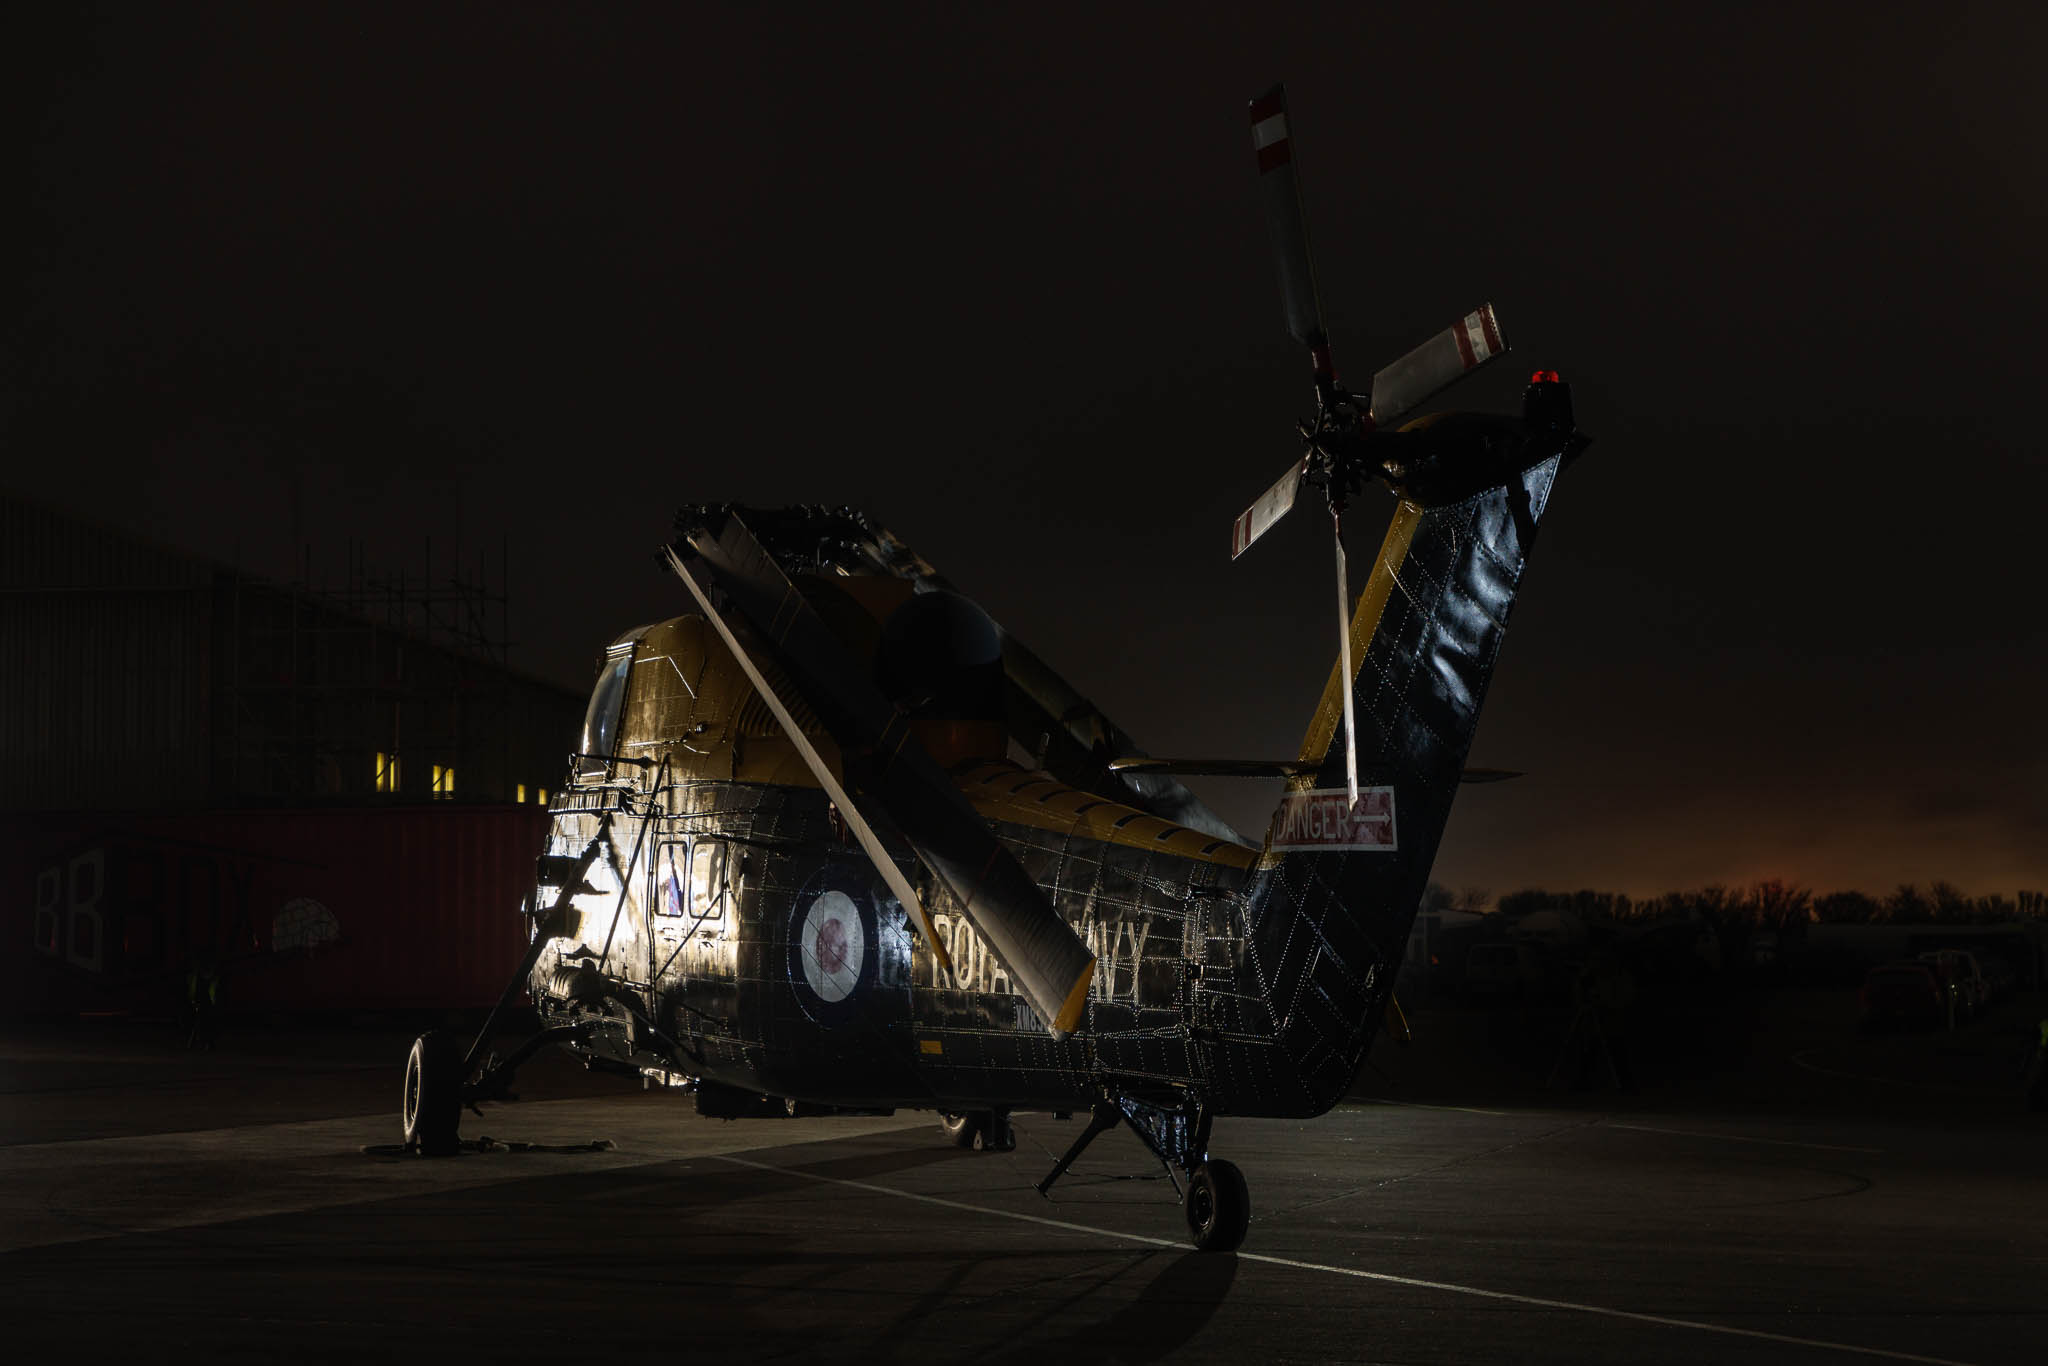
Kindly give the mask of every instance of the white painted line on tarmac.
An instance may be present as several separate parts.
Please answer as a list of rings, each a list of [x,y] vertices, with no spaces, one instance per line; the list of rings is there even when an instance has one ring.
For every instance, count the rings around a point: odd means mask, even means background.
[[[820,1175],[726,1154],[713,1154],[718,1161],[826,1184],[831,1184],[968,1212],[989,1215],[1061,1229],[1165,1248],[1189,1249],[1186,1243],[1139,1234],[1122,1232],[1014,1211],[979,1206],[944,1198],[866,1182]]]
[[[1975,1366],[1964,1361],[1613,1308],[1255,1253],[1238,1252],[1240,1260],[1421,1289],[1655,1325],[1934,1366]],[[966,1212],[996,1217],[1149,1246],[1189,1251],[1186,1243],[963,1202],[877,1184],[815,1174],[727,1154],[715,1154],[721,1162]]]
[[[1973,1366],[1962,1361],[1766,1331],[1507,1292],[1259,1254],[1238,1253],[1241,1259],[1356,1278],[1545,1308],[1724,1335],[1935,1366]]]
[[[1607,1121],[1601,1127],[1657,1134],[1701,1138],[1719,1141],[1749,1143],[1827,1151],[1878,1154],[1884,1152],[1882,1148],[1765,1138],[1761,1137],[1672,1128]]]
[[[765,1122],[753,1130],[659,1106],[564,1100],[523,1103],[515,1112],[493,1110],[485,1126],[532,1141],[563,1144],[587,1141],[607,1129],[617,1146],[596,1152],[467,1153],[455,1159],[364,1156],[364,1143],[391,1139],[399,1125],[391,1114],[0,1146],[0,1252],[197,1227],[495,1185],[559,1174],[609,1171],[907,1129],[914,1123],[900,1118],[837,1116]]]
[[[1497,1117],[1505,1117],[1512,1113],[1508,1111],[1442,1104],[1434,1104],[1404,1101],[1376,1097],[1366,1099],[1364,1103],[1369,1104],[1439,1111],[1448,1111]]]

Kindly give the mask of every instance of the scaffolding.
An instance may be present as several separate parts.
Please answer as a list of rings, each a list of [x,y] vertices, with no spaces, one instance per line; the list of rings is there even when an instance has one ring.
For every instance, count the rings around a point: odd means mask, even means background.
[[[395,576],[375,574],[367,566],[363,543],[352,540],[348,546],[347,574],[342,587],[312,589],[310,556],[307,552],[305,576],[297,586],[322,602],[389,631],[505,668],[509,661],[509,545],[501,543],[496,588],[490,586],[485,555],[477,553],[474,577],[465,576],[462,565],[452,556],[444,579],[436,580],[432,537],[424,541],[421,575],[409,577],[403,565]]]

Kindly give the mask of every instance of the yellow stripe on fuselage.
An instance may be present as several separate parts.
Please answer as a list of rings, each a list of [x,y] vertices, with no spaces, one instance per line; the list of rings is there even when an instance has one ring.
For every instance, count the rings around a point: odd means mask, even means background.
[[[1368,583],[1359,598],[1350,627],[1350,654],[1355,671],[1364,667],[1366,653],[1376,633],[1387,602],[1395,586],[1397,570],[1406,557],[1425,510],[1406,499],[1398,504]],[[1341,664],[1334,660],[1326,686],[1301,746],[1299,761],[1318,764],[1327,756],[1341,722],[1343,711],[1343,690],[1353,682],[1340,678]],[[1312,788],[1315,780],[1311,773],[1290,780],[1290,787]]]
[[[953,772],[954,781],[984,819],[1056,832],[1064,836],[1126,846],[1235,868],[1249,868],[1258,859],[1258,851],[1065,785],[1046,773],[1023,769],[1007,761],[987,761]]]

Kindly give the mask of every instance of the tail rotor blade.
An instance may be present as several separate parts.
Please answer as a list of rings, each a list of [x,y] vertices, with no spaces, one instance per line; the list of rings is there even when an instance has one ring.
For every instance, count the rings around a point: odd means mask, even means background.
[[[1233,522],[1231,556],[1233,562],[1290,511],[1296,499],[1307,468],[1307,462],[1306,458],[1297,462]]]
[[[1454,382],[1509,350],[1491,304],[1485,304],[1377,373],[1372,380],[1370,419],[1375,427],[1383,429]]]
[[[1288,328],[1295,340],[1310,348],[1318,382],[1334,382],[1310,248],[1288,117],[1284,85],[1276,85],[1250,104],[1252,139],[1260,175],[1269,228],[1277,258],[1283,302]]]

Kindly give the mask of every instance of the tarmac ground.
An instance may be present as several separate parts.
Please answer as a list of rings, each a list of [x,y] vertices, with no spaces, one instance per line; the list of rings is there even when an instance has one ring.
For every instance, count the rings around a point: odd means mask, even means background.
[[[503,1144],[441,1161],[391,1155],[406,1034],[387,1023],[319,1029],[228,1023],[214,1052],[186,1052],[170,1027],[110,1021],[11,1027],[0,1039],[0,1289],[13,1359],[92,1361],[590,1360],[651,1351],[734,1360],[1446,1362],[2041,1362],[2048,1329],[2048,1119],[2020,1105],[2016,1041],[2037,1001],[1953,1034],[1863,1037],[1844,1027],[1846,996],[1807,992],[1775,1002],[1733,1060],[1638,1046],[1631,1091],[1525,1041],[1556,1037],[1511,1007],[1418,1011],[1413,1049],[1378,1048],[1354,1099],[1316,1121],[1219,1120],[1211,1149],[1246,1170],[1255,1216],[1240,1254],[1190,1252],[1172,1184],[1136,1140],[1120,1129],[1100,1139],[1047,1201],[1031,1190],[1082,1123],[1021,1113],[1014,1153],[952,1148],[927,1114],[737,1121],[699,1119],[687,1100],[543,1055],[522,1074],[519,1103],[488,1106],[463,1132]]]

